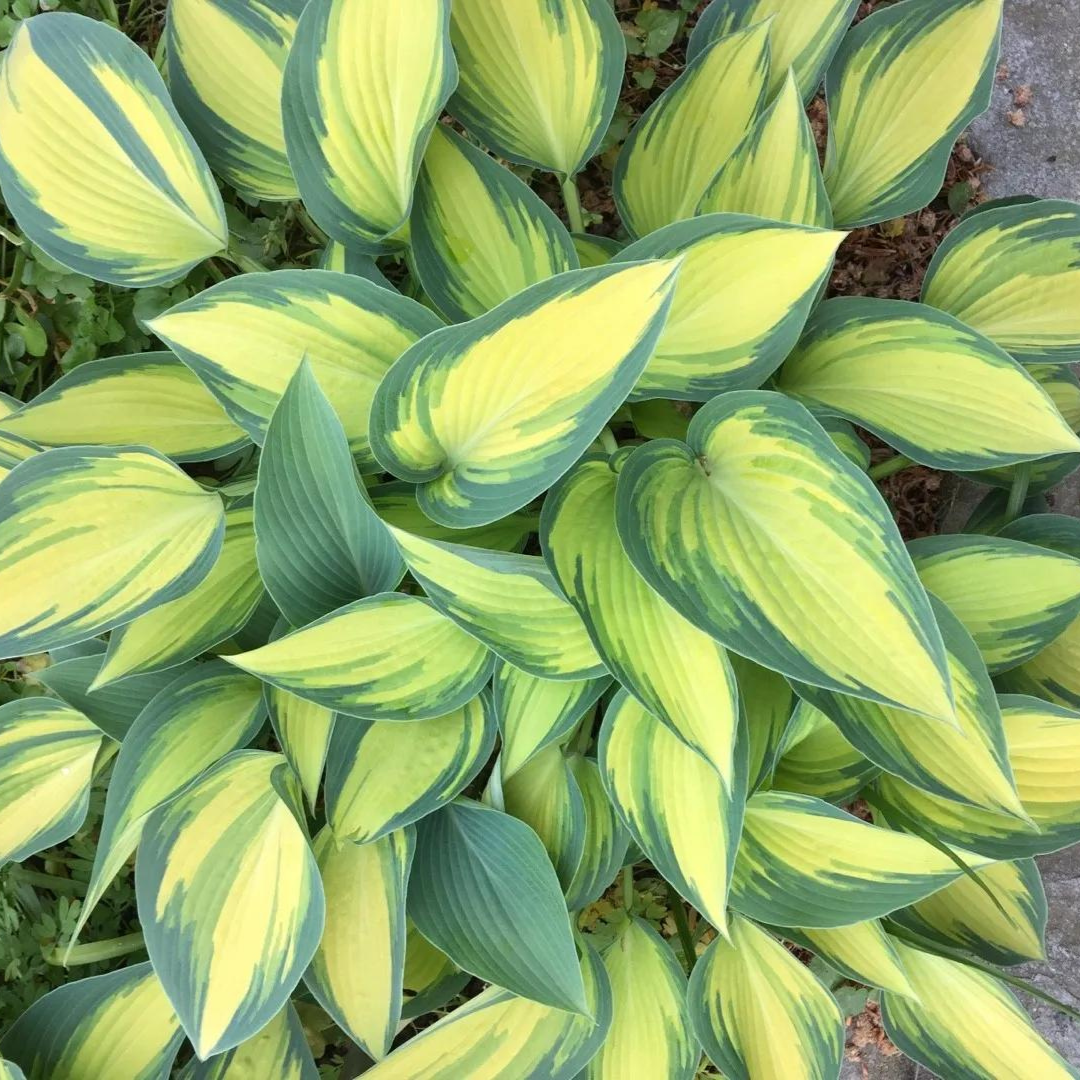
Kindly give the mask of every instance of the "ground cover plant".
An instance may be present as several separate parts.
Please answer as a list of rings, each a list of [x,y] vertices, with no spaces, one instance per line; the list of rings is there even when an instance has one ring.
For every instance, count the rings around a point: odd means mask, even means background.
[[[915,301],[835,294],[829,276],[860,229],[901,221],[939,195],[957,136],[986,105],[997,65],[1001,1],[724,0],[635,9],[601,0],[172,0],[160,41],[152,7],[9,14],[0,80],[0,186],[8,212],[0,450],[0,759],[0,932],[34,973],[4,999],[3,1070],[35,1078],[267,1077],[836,1078],[848,1016],[867,1007],[899,1049],[943,1077],[1080,1076],[1039,1035],[1011,992],[1010,966],[1042,955],[1047,907],[1034,857],[1080,841],[1080,522],[1049,511],[1045,493],[1080,464],[1080,206],[1023,198],[975,206],[942,241]],[[904,540],[877,483],[912,467],[977,477],[992,490],[963,532]]]

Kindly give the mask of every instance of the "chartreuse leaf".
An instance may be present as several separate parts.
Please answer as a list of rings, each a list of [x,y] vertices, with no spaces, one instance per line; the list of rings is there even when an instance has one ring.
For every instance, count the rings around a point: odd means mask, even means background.
[[[289,761],[299,780],[310,809],[314,811],[323,770],[335,723],[335,714],[330,710],[272,686],[265,686],[265,698],[273,728],[282,752]]]
[[[182,673],[145,706],[126,735],[113,768],[90,879],[71,942],[77,938],[98,901],[138,845],[148,815],[183,790],[205,770],[226,755],[247,745],[261,729],[265,714],[260,683],[218,660]]]
[[[194,589],[142,615],[111,632],[106,657],[90,689],[94,690],[109,683],[138,674],[174,667],[224,642],[245,625],[256,609],[264,593],[257,566],[253,513],[250,503],[225,510],[225,532],[220,554],[208,574]]]
[[[930,829],[943,841],[1001,859],[1016,859],[1055,851],[1080,841],[1080,795],[1076,792],[1075,777],[1080,765],[1080,715],[1056,705],[1019,695],[1001,696],[1003,726],[1018,794],[1031,823],[990,813],[920,791],[897,778],[882,775],[877,784],[887,813],[894,809]]]
[[[770,93],[778,90],[789,67],[793,69],[802,100],[808,100],[816,93],[829,62],[857,9],[858,0],[806,0],[795,7],[783,0],[713,0],[698,19],[688,45],[687,54],[691,61],[712,42],[739,29],[770,18],[770,43],[772,58],[772,75]]]
[[[494,708],[501,736],[500,775],[504,782],[511,777],[535,755],[551,744],[562,741],[593,706],[611,682],[605,678],[584,680],[542,679],[527,673],[500,659],[495,666],[492,685]]]
[[[169,352],[150,352],[141,354],[106,358],[79,365],[56,381],[15,414],[3,417],[4,434],[14,434],[42,446],[139,444],[148,446],[177,461],[202,461],[224,456],[241,448],[249,441],[193,373]]]
[[[82,714],[61,703],[44,697],[19,698],[0,707],[0,804],[5,808],[0,822],[0,863],[18,862],[75,834],[87,814],[93,765],[103,739],[102,732]]]
[[[739,712],[736,681],[722,646],[685,619],[645,583],[625,554],[616,529],[615,500],[618,462],[595,458],[583,461],[555,487],[545,501],[541,522],[541,544],[557,581],[583,619],[598,652],[611,672],[648,710],[715,767],[729,784]]]
[[[438,523],[456,528],[485,525],[518,509],[543,492],[579,458],[626,397],[650,357],[668,312],[678,264],[654,262],[573,271],[533,286],[474,321],[431,334],[403,355],[379,385],[371,411],[371,444],[380,463],[397,477],[416,483],[420,508]]]
[[[33,456],[42,449],[38,444],[5,431],[0,431],[0,481],[19,463]],[[3,417],[5,424],[10,417]]]
[[[438,317],[418,303],[351,274],[309,270],[285,270],[262,274],[245,274],[211,287],[147,322],[147,326],[173,349],[219,400],[232,420],[262,445],[270,418],[302,359],[309,360],[314,375],[338,415],[361,466],[373,464],[368,441],[368,415],[376,386],[396,359],[410,345],[442,324]]]
[[[405,572],[392,538],[363,494],[345,431],[316,379],[309,362],[303,360],[270,418],[259,466],[254,502],[256,550],[259,570],[269,592],[287,620],[298,627],[306,624],[356,599],[395,589]]]
[[[334,711],[373,720],[419,720],[442,715],[472,700],[491,675],[492,654],[423,599],[398,593],[384,593],[350,604],[301,629],[252,651],[226,657],[231,662],[274,686]]]
[[[1080,360],[1080,208],[1076,203],[1058,200],[1037,200],[1029,203],[997,206],[966,218],[942,241],[927,272],[921,296],[924,302],[954,315],[1025,363],[1060,363]]]
[[[501,784],[505,811],[532,827],[544,845],[565,893],[573,882],[582,859],[586,837],[586,812],[584,798],[568,760],[559,747],[552,745],[539,752],[526,764]]]
[[[795,704],[795,696],[788,681],[779,674],[733,653],[729,657],[736,678],[747,745],[749,790],[754,791],[772,774],[783,736],[788,726]]]
[[[523,0],[509,5],[485,0],[456,0],[451,10],[451,36],[460,67],[460,82],[449,106],[451,113],[499,156],[571,177],[596,153],[613,115],[622,81],[626,53],[625,38],[607,0]]]
[[[4,417],[16,411],[22,407],[22,402],[18,399],[10,395],[0,392],[0,417]]]
[[[617,494],[618,531],[631,561],[654,588],[685,617],[735,651],[790,677],[949,720],[953,712],[943,646],[926,594],[919,583],[888,508],[868,478],[844,457],[802,405],[771,392],[733,392],[713,399],[692,419],[686,443],[660,439],[634,450],[621,470]],[[872,622],[879,647],[868,654],[864,648],[867,622]]]
[[[802,340],[781,371],[777,387],[811,406],[837,413],[870,430],[914,460],[937,469],[970,470],[1006,465],[1054,453],[1080,450],[1080,441],[1044,390],[1020,365],[990,341],[945,314],[912,302],[846,297],[826,301],[811,317]]]
[[[622,250],[625,244],[610,237],[591,234],[573,233],[572,237],[574,245],[581,267],[585,268],[606,265],[618,252]]]
[[[838,1075],[844,1047],[844,1020],[834,999],[814,975],[766,931],[738,916],[731,917],[728,940],[717,938],[698,962],[690,978],[687,1001],[691,1023],[710,1060],[731,1080],[748,1080],[759,1077],[783,1077],[787,1080],[831,1080]]]
[[[204,1062],[193,1059],[181,1076],[181,1080],[248,1080],[253,1077],[272,1077],[276,1080],[318,1080],[319,1074],[305,1036],[303,1027],[293,1005],[289,1003],[259,1032],[233,1049]]]
[[[49,17],[21,20],[6,51],[0,82],[0,177],[5,203],[31,241],[70,270],[118,285],[139,287],[166,283],[227,246],[228,234],[221,197],[201,154],[179,118],[154,63],[132,40],[108,25],[76,14],[48,12]],[[65,146],[63,168],[57,168],[56,145]]]
[[[1078,1072],[1058,1055],[1038,1034],[1025,1011],[1005,987],[991,975],[967,965],[896,942],[917,999],[886,993],[881,997],[881,1013],[887,1035],[903,1052],[937,1074],[957,1080],[986,1080],[1009,1075],[1059,1080],[1080,1076]]]
[[[418,723],[371,722],[342,717],[336,722],[328,751],[325,790],[326,817],[337,838],[368,844],[429,814],[456,797],[476,775],[490,756],[497,729],[488,694],[482,692],[463,706],[444,715]]]
[[[538,678],[578,680],[600,676],[606,671],[577,612],[563,596],[541,557],[499,552],[424,539],[396,529],[391,530],[410,571],[439,610],[505,660]]]
[[[410,223],[413,261],[424,289],[439,310],[451,321],[463,321],[480,315],[529,286],[579,265],[572,239],[554,212],[518,177],[444,125],[437,125],[421,165]]]
[[[811,795],[833,803],[846,803],[881,771],[850,743],[836,725],[823,713],[806,702],[801,702],[796,709],[781,746],[771,784],[776,789]]]
[[[158,453],[137,447],[105,448],[72,447],[47,450],[23,462],[0,482],[0,596],[5,597],[0,618],[0,657],[15,657],[74,643],[124,623],[191,590],[205,578],[220,553],[224,530],[224,514],[220,497],[206,491]]]
[[[772,220],[824,227],[831,225],[832,214],[823,182],[816,143],[793,71],[789,71],[783,87],[771,105],[757,117],[747,134],[718,172],[706,190],[697,209],[699,213],[731,212],[752,215]],[[773,21],[771,35],[775,47],[777,22]]]
[[[28,1080],[99,1080],[103,1077],[136,1077],[140,1080],[167,1080],[184,1035],[172,1007],[150,963],[142,963],[102,975],[66,983],[33,1003],[11,1026],[0,1043],[0,1052],[23,1069]]]
[[[630,837],[606,793],[596,760],[572,753],[568,760],[584,801],[585,833],[582,855],[575,874],[566,892],[567,908],[576,911],[597,900],[611,884],[625,860]]]
[[[829,929],[869,920],[921,899],[956,879],[963,872],[950,857],[920,838],[874,826],[820,800],[803,795],[774,791],[757,793],[747,802],[742,839],[732,877],[731,906],[748,916],[774,925]],[[976,869],[991,860],[969,855],[967,864]]]
[[[286,65],[282,101],[286,148],[305,205],[317,223],[339,242],[376,251],[383,240],[407,222],[414,183],[431,129],[456,82],[457,70],[449,36],[450,0],[404,0],[388,5],[375,0],[318,0],[305,6]]]
[[[603,961],[611,984],[612,1000],[612,1024],[600,1050],[590,1063],[586,1075],[591,1080],[623,1080],[630,1076],[693,1080],[702,1052],[690,1026],[686,1001],[686,977],[671,948],[647,922],[631,916],[616,938],[603,952]]]
[[[947,604],[971,634],[991,672],[998,672],[1030,659],[1061,634],[1080,613],[1080,559],[1020,541],[990,536],[945,535],[914,540],[907,546],[926,590]]]
[[[643,237],[664,226],[692,217],[715,175],[743,139],[764,100],[770,71],[768,22],[759,22],[709,45],[658,98],[635,125],[620,152],[613,175],[613,191],[622,221],[631,236]],[[716,109],[720,98],[724,103],[723,109]]]
[[[105,642],[93,641],[102,648],[100,652],[64,659],[36,673],[35,677],[63,701],[86,716],[113,740],[122,741],[137,717],[149,701],[193,665],[185,664],[163,671],[132,677],[93,691],[89,690],[103,661]]]
[[[404,971],[403,975],[405,1008],[403,1015],[432,991],[450,979],[463,977],[467,980],[472,977],[460,972],[446,955],[429,943],[419,932],[411,920],[407,919]]]
[[[377,514],[387,523],[406,532],[428,539],[447,541],[503,551],[521,551],[536,528],[536,517],[523,511],[510,514],[487,525],[469,529],[454,529],[435,523],[420,508],[417,501],[415,485],[399,481],[392,481],[375,485],[367,490]]]
[[[373,256],[350,248],[332,239],[326,246],[319,261],[319,268],[359,276],[393,292],[398,291],[382,272]]]
[[[958,134],[989,105],[998,53],[1002,0],[911,0],[875,12],[845,36],[827,74],[826,85],[830,119],[824,178],[837,224],[850,228],[898,217],[926,205],[940,188],[952,146]]]
[[[322,939],[303,979],[315,997],[347,1035],[375,1060],[385,1057],[397,1032],[402,1006],[406,940],[406,893],[415,845],[413,828],[398,829],[371,843],[358,844],[337,839],[328,827],[324,827],[313,843],[326,899],[326,921]]]
[[[884,930],[879,920],[867,921],[832,929],[800,930],[783,929],[780,933],[820,956],[831,966],[852,980],[883,989],[909,995],[913,992],[892,939]],[[947,886],[943,893],[954,886]]]
[[[299,193],[287,159],[282,121],[281,92],[285,64],[304,0],[173,0],[168,9],[166,44],[170,92],[178,110],[218,175],[249,199],[286,200],[296,198]]]
[[[409,890],[409,914],[422,934],[466,971],[530,1000],[587,1016],[590,1010],[577,960],[570,924],[558,879],[540,840],[528,826],[511,816],[475,802],[459,799],[424,819],[417,825],[417,847]]]
[[[798,693],[828,716],[856,748],[882,768],[931,793],[1016,817],[1025,816],[1010,771],[1005,735],[994,690],[976,646],[956,617],[939,601],[933,600],[935,615],[945,641],[956,707],[955,726],[871,702],[802,685],[796,687]]]
[[[632,836],[657,869],[717,930],[724,931],[731,873],[742,824],[744,777],[734,776],[727,783],[717,769],[623,691],[609,705],[601,731],[598,752],[601,775],[609,796]]]
[[[221,761],[175,799],[154,811],[145,823],[134,875],[139,912],[150,958],[198,1056],[203,1060],[239,1045],[262,1029],[284,1006],[318,945],[324,921],[324,902],[317,864],[283,786],[289,773],[283,756],[255,751],[237,751]]]
[[[634,398],[660,397],[703,401],[726,390],[758,387],[776,369],[795,344],[819,288],[827,276],[835,250],[843,238],[841,233],[733,214],[711,214],[662,228],[618,253],[613,262],[684,256],[669,316],[654,353],[634,391]],[[736,276],[724,269],[737,264],[741,269]],[[764,267],[771,267],[767,282]]]
[[[604,1043],[612,1020],[612,997],[608,977],[600,960],[591,948],[585,945],[580,966],[587,1015],[539,1003],[493,985],[414,1036],[363,1075],[371,1080],[410,1080],[422,1076],[427,1080],[459,1080],[483,1077],[543,1077],[547,1080],[575,1080]]]
[[[975,872],[983,887],[966,876],[913,906],[892,913],[891,920],[928,940],[951,948],[969,951],[991,963],[1007,965],[1045,958],[1044,936],[1047,918],[1047,902],[1038,868],[1031,858],[997,863]],[[987,887],[994,899],[987,895]]]

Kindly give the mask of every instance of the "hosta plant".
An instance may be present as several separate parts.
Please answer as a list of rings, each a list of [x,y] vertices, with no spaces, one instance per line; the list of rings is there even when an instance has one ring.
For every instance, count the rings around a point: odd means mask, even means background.
[[[1046,905],[1034,856],[1080,841],[1080,524],[1059,514],[1019,512],[1079,463],[1080,206],[1032,199],[984,205],[954,228],[929,269],[921,302],[826,296],[831,266],[849,231],[919,210],[938,192],[955,137],[987,104],[996,64],[1002,0],[901,0],[856,22],[857,0],[716,0],[697,15],[683,70],[622,139],[612,177],[619,224],[590,235],[575,177],[611,140],[627,43],[610,0],[169,0],[164,72],[118,29],[69,13],[42,14],[20,24],[0,68],[0,185],[25,239],[66,267],[120,287],[161,286],[206,263],[220,281],[148,320],[157,350],[82,364],[0,419],[0,657],[48,656],[40,691],[0,707],[0,861],[26,861],[80,827],[94,776],[110,778],[91,876],[68,957],[79,959],[86,918],[131,858],[145,955],[100,977],[72,980],[33,1004],[0,1039],[8,1075],[61,1080],[315,1076],[321,1045],[355,1045],[341,1074],[378,1080],[523,1078],[824,1080],[839,1075],[850,987],[868,987],[897,1046],[942,1077],[1076,1077],[1011,996],[1007,966],[1041,956]],[[874,479],[909,462],[975,476],[998,489],[964,532],[904,542]],[[259,268],[228,235],[243,206],[284,200],[329,238],[321,268]],[[823,85],[829,116],[823,162],[804,106]],[[875,469],[859,428],[902,455]],[[563,191],[568,223],[537,194]]]

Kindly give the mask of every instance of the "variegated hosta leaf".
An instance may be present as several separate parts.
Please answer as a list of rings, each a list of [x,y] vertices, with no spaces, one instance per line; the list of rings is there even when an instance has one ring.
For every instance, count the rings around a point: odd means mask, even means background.
[[[575,1080],[604,1043],[612,1020],[612,995],[605,969],[593,949],[585,946],[581,963],[587,1015],[541,1004],[493,985],[432,1025],[425,1028],[364,1074],[367,1080],[408,1080],[421,1076],[428,1080],[461,1080],[465,1077],[543,1077],[547,1080]]]
[[[321,269],[356,275],[393,292],[398,291],[382,272],[373,256],[364,252],[360,252],[336,241],[330,240],[324,249],[318,265]]]
[[[368,844],[429,814],[455,798],[477,774],[489,758],[496,735],[496,725],[488,694],[480,693],[462,707],[441,716],[414,724],[357,720],[349,717],[338,717],[328,750],[325,789],[326,817],[337,838]]]
[[[285,270],[262,274],[245,274],[214,286],[148,321],[146,325],[172,348],[217,397],[231,418],[262,445],[271,415],[303,358],[307,358],[319,383],[344,426],[352,450],[362,467],[373,463],[368,442],[368,415],[376,386],[400,354],[413,343],[442,324],[438,317],[417,303],[351,274],[310,270]]]
[[[848,802],[881,771],[850,743],[836,725],[824,714],[806,702],[801,702],[796,709],[781,746],[771,784],[776,789],[811,795],[837,804]]]
[[[731,783],[739,707],[734,675],[723,648],[664,601],[637,572],[625,554],[616,529],[615,502],[618,460],[594,459],[584,460],[546,498],[541,524],[541,543],[554,575],[585,623],[596,649],[618,680],[654,715],[716,767],[727,783]]]
[[[265,698],[273,728],[282,752],[289,761],[299,780],[309,807],[314,812],[321,778],[336,720],[335,714],[330,710],[272,686],[266,686]]]
[[[772,61],[771,93],[777,91],[789,67],[793,69],[802,100],[809,100],[819,88],[825,70],[843,35],[849,26],[858,6],[858,0],[805,0],[794,6],[786,0],[713,0],[698,19],[688,45],[687,54],[691,61],[712,42],[739,29],[771,18],[769,30]]]
[[[521,179],[447,127],[437,124],[423,160],[410,221],[412,258],[425,292],[448,319],[457,322],[477,317],[533,284],[580,265],[570,235],[554,213]]]
[[[793,71],[789,71],[788,77],[776,98],[754,121],[749,131],[710,183],[697,209],[699,213],[734,212],[780,221],[824,227],[832,224],[832,214],[822,176],[816,143]],[[775,47],[777,22],[773,21],[771,35]]]
[[[328,827],[324,827],[313,842],[326,900],[326,921],[322,939],[303,980],[341,1029],[371,1057],[377,1060],[386,1056],[397,1031],[402,1006],[406,940],[406,893],[415,845],[415,833],[411,827],[394,831],[371,843],[359,844],[337,839]]]
[[[100,1080],[105,1077],[165,1080],[183,1040],[183,1031],[150,963],[142,963],[102,975],[68,982],[33,1003],[8,1030],[0,1044],[0,1052],[23,1069],[28,1080]]]
[[[139,911],[150,959],[200,1059],[228,1050],[259,1032],[282,1009],[315,951],[323,929],[324,901],[318,868],[307,839],[294,814],[291,792],[286,792],[287,764],[281,755],[240,750],[221,761],[175,799],[153,812],[144,824],[134,878]]]
[[[781,675],[733,653],[729,658],[735,673],[746,734],[749,791],[755,790],[772,775],[783,736],[788,726],[795,704],[795,696],[788,681]]]
[[[265,593],[257,567],[253,512],[250,503],[235,506],[225,511],[225,532],[220,554],[206,577],[193,589],[175,599],[161,605],[116,629],[110,635],[106,657],[90,689],[95,690],[106,684],[138,674],[172,668],[226,641],[247,623]]]
[[[568,273],[535,285],[474,321],[433,333],[405,353],[379,385],[371,412],[371,443],[382,466],[399,477],[417,484],[417,497],[422,510],[440,524],[456,528],[488,524],[523,506],[545,490],[579,458],[626,397],[651,355],[669,308],[678,266],[672,262],[608,266]]]
[[[605,678],[587,680],[543,679],[529,674],[500,659],[496,663],[493,678],[493,701],[501,738],[500,773],[503,782],[507,781],[535,755],[549,745],[565,740],[610,684],[610,680]]]
[[[77,642],[126,622],[191,590],[208,575],[221,550],[225,522],[220,498],[202,488],[161,455],[145,449],[73,447],[47,450],[21,463],[0,482],[0,594],[4,599],[0,622],[0,657],[16,657]]]
[[[170,92],[180,113],[217,174],[249,199],[287,200],[298,197],[298,189],[287,159],[282,121],[281,94],[284,67],[304,2],[297,0],[170,0],[166,32],[166,49]]]
[[[276,1080],[319,1080],[319,1073],[304,1033],[304,1029],[293,1005],[289,1003],[262,1030],[233,1049],[204,1062],[192,1059],[177,1080],[252,1080],[256,1077],[272,1077]]]
[[[16,411],[22,407],[22,402],[16,398],[6,393],[0,392],[0,417],[4,417]]]
[[[569,890],[582,859],[586,837],[586,810],[583,796],[567,757],[559,747],[552,745],[537,754],[501,786],[505,811],[532,827],[544,845],[558,876],[564,892]]]
[[[691,1029],[686,1004],[686,977],[671,948],[647,922],[631,916],[614,941],[604,950],[603,957],[612,992],[612,1024],[600,1050],[590,1063],[586,1075],[589,1080],[625,1080],[630,1076],[690,1080],[695,1076],[701,1053],[697,1039]]]
[[[729,927],[730,940],[717,938],[698,962],[690,978],[687,1000],[692,1026],[708,1057],[731,1080],[782,1077],[786,1080],[834,1080],[839,1072],[844,1046],[844,1020],[834,999],[812,973],[766,931],[735,915]]]
[[[742,840],[733,872],[731,906],[747,916],[775,925],[828,929],[877,918],[931,894],[957,878],[963,872],[949,856],[917,837],[876,827],[822,801],[806,796],[775,791],[758,793],[750,798],[746,807]],[[991,860],[968,855],[968,865],[977,869]]]
[[[778,388],[814,407],[839,414],[874,432],[902,453],[934,469],[972,470],[1006,465],[1055,453],[1080,450],[1080,440],[1036,381],[996,345],[945,314],[912,302],[849,297],[830,300],[813,312],[802,340],[779,374]]]
[[[942,241],[928,270],[923,286],[922,301],[956,316],[1025,363],[1060,363],[1080,360],[1080,208],[1076,203],[1057,200],[1039,200],[1029,203],[981,208],[967,217]]]
[[[954,724],[947,724],[902,710],[802,685],[796,687],[798,693],[828,716],[856,748],[882,768],[929,792],[1022,819],[1024,814],[1012,778],[1002,722],[994,690],[975,643],[958,620],[940,601],[933,599],[935,615],[945,641],[956,707]]]
[[[1037,1077],[1041,1080],[1076,1080],[1080,1073],[1057,1054],[1039,1035],[1028,1016],[1006,987],[992,976],[965,964],[896,943],[916,995],[915,999],[888,993],[881,996],[881,1013],[887,1035],[906,1054],[937,1074],[955,1080],[989,1080],[998,1076]]]
[[[440,716],[472,700],[491,675],[493,655],[423,599],[398,593],[385,593],[350,604],[301,629],[253,651],[227,657],[228,661],[281,689],[345,715],[375,720],[411,721]]]
[[[703,401],[730,389],[759,387],[795,345],[814,299],[828,272],[842,233],[733,214],[712,214],[666,226],[619,252],[613,262],[683,257],[669,317],[651,358],[634,390],[634,399],[656,397]],[[737,264],[738,274],[729,272]]]
[[[460,971],[447,956],[428,942],[419,932],[412,921],[407,919],[404,973],[403,974],[405,1008],[403,1014],[420,1015],[412,1009],[449,980],[463,978],[467,981],[472,977]]]
[[[619,533],[631,561],[653,587],[685,617],[735,651],[793,678],[947,719],[953,712],[942,642],[926,595],[917,578],[890,512],[874,485],[840,453],[802,405],[771,392],[734,392],[716,397],[694,416],[686,443],[661,439],[634,450],[621,470],[617,491]],[[866,625],[874,625],[877,648],[866,651]]]
[[[768,22],[760,22],[709,45],[643,114],[622,146],[614,171],[613,190],[621,219],[631,236],[643,237],[662,227],[693,216],[713,178],[742,140],[764,101],[770,71]]]
[[[247,745],[256,736],[266,715],[259,681],[237,672],[219,660],[195,667],[176,678],[147,704],[126,734],[111,775],[91,876],[71,941],[79,935],[97,902],[138,845],[147,817],[224,756]]]
[[[883,776],[878,780],[879,794],[887,814],[896,809],[945,842],[1000,859],[1016,859],[1055,851],[1080,841],[1080,798],[1074,781],[1080,766],[1080,714],[1031,697],[1004,694],[1000,699],[1009,757],[1020,800],[1031,823],[950,801],[914,788],[898,778]]]
[[[784,929],[778,932],[820,956],[831,966],[854,981],[905,995],[911,995],[913,991],[893,942],[877,919],[836,928],[809,930]],[[947,886],[940,895],[954,886]]]
[[[564,597],[542,557],[499,552],[424,539],[396,529],[391,530],[410,571],[439,610],[505,660],[540,679],[592,679],[607,672],[578,613]]]
[[[19,1066],[9,1061],[0,1060],[0,1080],[26,1080],[25,1075]]]
[[[76,272],[125,287],[165,284],[227,246],[228,236],[222,200],[203,157],[177,115],[154,63],[133,41],[109,25],[67,12],[20,21],[5,54],[0,89],[0,178],[5,203],[27,237],[57,261]],[[63,159],[57,159],[56,146],[64,146]]]
[[[1002,0],[911,0],[905,4],[877,10],[846,35],[828,72],[826,84],[830,118],[824,177],[837,224],[851,228],[901,216],[926,205],[940,189],[952,146],[958,134],[989,105],[998,53]]]
[[[16,413],[2,418],[4,434],[13,434],[43,446],[144,444],[177,461],[204,461],[228,455],[248,444],[248,436],[229,419],[218,403],[191,371],[169,352],[151,352],[128,356],[110,357],[79,365],[56,381]]]
[[[863,440],[850,422],[838,417],[819,414],[816,418],[836,446],[855,466],[863,471],[868,471],[871,463],[870,447]]]
[[[907,545],[925,589],[948,605],[971,634],[991,672],[997,672],[1029,660],[1063,632],[1080,613],[1080,560],[1042,547],[1000,537],[942,536],[920,538]]]
[[[625,38],[607,0],[516,0],[512,5],[495,0],[454,0],[451,13],[451,37],[460,67],[460,81],[449,107],[452,114],[499,156],[567,176],[575,175],[597,151],[615,110],[626,57]]]
[[[606,265],[618,252],[622,250],[625,244],[610,237],[598,235],[578,233],[572,233],[572,239],[581,267],[585,268]]]
[[[0,431],[0,481],[17,465],[41,451],[41,446],[31,441],[4,431]],[[8,418],[4,417],[5,424]]]
[[[89,690],[104,659],[105,643],[92,639],[93,643],[101,646],[100,651],[59,661],[35,674],[36,678],[63,701],[86,716],[113,740],[122,741],[137,717],[149,701],[179,676],[187,672],[194,664],[185,664],[163,671],[132,677],[93,691]]]
[[[993,964],[1007,965],[1045,958],[1044,936],[1047,918],[1047,903],[1039,870],[1033,859],[997,863],[974,873],[983,886],[965,876],[940,891],[912,906],[892,913],[891,920],[929,940],[950,948],[968,951]]]
[[[446,541],[502,551],[521,551],[536,528],[536,517],[523,511],[510,514],[487,525],[466,529],[449,528],[432,521],[420,508],[417,501],[415,485],[399,481],[392,481],[372,486],[367,490],[377,513],[385,522],[400,530],[428,539]]]
[[[75,834],[87,814],[93,765],[104,735],[82,714],[63,704],[44,697],[19,698],[0,707],[0,805],[4,806],[0,822],[0,864],[18,862]]]
[[[510,815],[462,798],[421,820],[417,828],[417,847],[409,889],[409,914],[422,934],[466,971],[524,997],[560,1009],[586,1014],[589,1008],[577,960],[571,928],[558,879],[541,842],[529,827]]]
[[[719,771],[623,691],[609,705],[600,735],[598,758],[605,789],[632,836],[660,873],[720,931],[724,931],[731,874],[742,823],[745,778],[737,773],[726,785]]]
[[[582,855],[572,882],[566,892],[567,906],[570,911],[577,911],[598,899],[610,885],[624,863],[630,837],[606,793],[597,761],[578,754],[570,754],[568,761],[584,800],[585,834]]]
[[[261,578],[287,621],[301,627],[358,598],[394,590],[405,572],[392,538],[363,494],[346,435],[329,401],[322,391],[307,360],[299,365],[270,419],[260,460],[254,501],[256,549]]]
[[[317,223],[338,241],[365,250],[379,250],[382,242],[406,223],[411,206],[413,186],[430,132],[457,80],[457,70],[449,36],[450,0],[398,0],[390,5],[379,0],[314,0],[304,8],[286,66],[282,98],[285,140],[289,159],[305,205]]]

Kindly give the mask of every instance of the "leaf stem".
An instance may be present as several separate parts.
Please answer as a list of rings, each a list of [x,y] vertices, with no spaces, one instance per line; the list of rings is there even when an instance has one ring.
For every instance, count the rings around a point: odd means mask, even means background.
[[[604,452],[610,456],[618,452],[619,446],[615,436],[610,426],[605,426],[598,438]]]
[[[235,244],[231,242],[226,250],[218,253],[218,257],[224,258],[243,272],[265,272],[268,268],[256,259],[250,257],[239,251]]]
[[[585,233],[585,225],[575,176],[568,176],[561,182],[561,191],[572,233]]]
[[[27,244],[25,240],[16,250],[15,257],[11,274],[1,296],[6,298],[14,296],[18,290],[27,258]]]
[[[635,894],[633,880],[633,865],[629,864],[623,867],[622,876],[622,887],[623,907],[628,913],[632,913],[635,899]]]
[[[1005,520],[1006,524],[1016,519],[1020,514],[1027,497],[1030,485],[1032,470],[1031,462],[1024,462],[1015,466],[1012,483],[1009,493],[1005,514]]]
[[[911,459],[904,455],[898,454],[871,467],[867,473],[872,480],[880,480],[888,477],[907,468],[914,463]]]
[[[9,879],[17,883],[48,890],[58,894],[85,895],[87,888],[87,883],[70,878],[66,878],[26,869],[16,864],[8,871]]]
[[[696,961],[696,953],[694,945],[694,940],[689,927],[685,906],[682,898],[674,887],[669,882],[667,886],[670,907],[676,927],[684,957],[685,964],[688,973],[692,972]]]
[[[124,936],[75,946],[67,950],[58,947],[49,952],[45,957],[47,963],[54,965],[67,967],[98,962],[123,956],[145,949],[144,935],[141,931]]]

